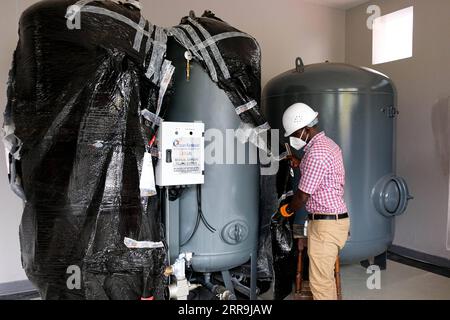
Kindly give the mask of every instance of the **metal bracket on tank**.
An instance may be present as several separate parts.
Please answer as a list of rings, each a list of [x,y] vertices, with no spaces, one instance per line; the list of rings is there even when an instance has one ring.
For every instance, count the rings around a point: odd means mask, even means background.
[[[303,73],[305,70],[304,64],[302,58],[298,57],[297,57],[295,62],[296,66],[296,71],[299,73]]]

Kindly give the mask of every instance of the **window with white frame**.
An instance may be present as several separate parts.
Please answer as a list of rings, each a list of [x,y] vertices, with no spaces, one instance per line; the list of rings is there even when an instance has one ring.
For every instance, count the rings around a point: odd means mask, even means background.
[[[413,35],[414,9],[412,6],[374,19],[373,24],[373,65],[409,58],[413,56]]]

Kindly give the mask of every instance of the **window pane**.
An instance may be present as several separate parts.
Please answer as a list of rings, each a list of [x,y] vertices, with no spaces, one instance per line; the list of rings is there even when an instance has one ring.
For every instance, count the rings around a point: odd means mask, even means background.
[[[373,25],[373,64],[378,64],[412,57],[413,51],[413,7],[409,7],[395,12],[375,19]]]

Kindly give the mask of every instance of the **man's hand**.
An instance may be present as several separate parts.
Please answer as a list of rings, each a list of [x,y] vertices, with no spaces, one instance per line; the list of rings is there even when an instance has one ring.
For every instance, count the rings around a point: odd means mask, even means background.
[[[286,204],[282,206],[278,209],[279,214],[285,218],[289,218],[293,216],[296,213],[288,206],[290,205]]]
[[[287,204],[285,204],[278,208],[277,212],[274,213],[272,217],[272,220],[276,221],[280,221],[282,220],[291,218],[295,213],[296,212],[292,212]]]
[[[290,203],[289,206],[290,209],[295,212],[299,210],[304,206],[305,206],[309,199],[310,195],[305,193],[299,189],[295,194]]]
[[[299,168],[301,161],[302,160],[292,155],[288,155],[286,158],[289,162],[290,160],[290,166],[293,168]]]

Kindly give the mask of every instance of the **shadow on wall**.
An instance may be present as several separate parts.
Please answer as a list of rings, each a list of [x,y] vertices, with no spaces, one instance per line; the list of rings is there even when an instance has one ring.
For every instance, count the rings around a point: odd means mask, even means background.
[[[450,97],[446,97],[448,98],[440,99],[432,108],[432,127],[434,139],[434,142],[437,154],[440,160],[440,165],[442,172],[445,177],[449,177],[450,171]]]

